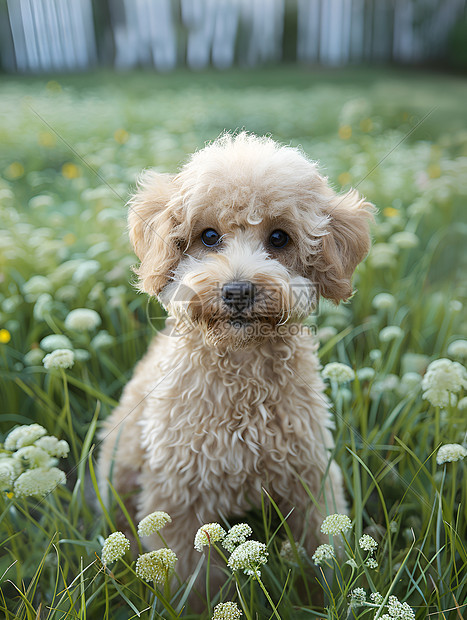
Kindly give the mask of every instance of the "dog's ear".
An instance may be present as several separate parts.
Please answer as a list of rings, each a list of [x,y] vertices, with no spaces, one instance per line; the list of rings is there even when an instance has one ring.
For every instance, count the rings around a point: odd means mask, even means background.
[[[312,264],[313,268],[312,276],[318,286],[320,295],[331,300],[337,304],[342,300],[347,300],[352,294],[351,277],[357,265],[363,260],[370,248],[370,240],[369,225],[373,218],[374,206],[359,195],[357,191],[353,189],[343,195],[331,194],[330,199],[326,201],[323,211],[323,216],[327,217],[326,233],[321,238],[320,250]]]
[[[180,245],[176,232],[176,226],[169,203],[175,192],[175,188],[172,176],[147,169],[138,179],[137,190],[128,203],[128,214],[129,236],[135,252],[141,262],[134,270],[139,279],[139,289],[151,295],[158,295],[169,279],[181,256]]]

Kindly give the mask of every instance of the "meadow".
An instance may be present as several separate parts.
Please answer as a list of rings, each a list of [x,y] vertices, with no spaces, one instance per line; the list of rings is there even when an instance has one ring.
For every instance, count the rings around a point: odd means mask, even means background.
[[[454,76],[386,70],[309,71],[288,67],[258,71],[157,74],[141,72],[117,75],[108,73],[40,78],[2,78],[0,109],[0,357],[1,429],[4,443],[0,451],[0,609],[7,619],[239,618],[256,619],[430,618],[461,619],[467,610],[467,490],[463,471],[466,442],[466,372],[467,342],[465,256],[467,181],[467,82]],[[334,456],[343,469],[352,525],[343,522],[330,536],[331,547],[310,558],[290,536],[285,515],[280,515],[272,498],[262,497],[263,508],[247,517],[254,539],[266,545],[267,554],[250,574],[226,566],[223,590],[199,592],[206,610],[202,616],[189,610],[192,585],[161,577],[146,580],[136,562],[142,548],[139,534],[136,548],[116,550],[116,562],[102,562],[103,543],[116,529],[116,515],[124,503],[117,495],[110,509],[102,511],[94,473],[99,422],[111,411],[149,341],[165,320],[159,304],[134,291],[131,267],[137,262],[127,239],[125,205],[139,172],[146,166],[173,173],[189,154],[224,131],[243,128],[301,148],[320,164],[335,189],[355,187],[377,206],[371,253],[356,271],[354,298],[338,307],[323,302],[309,323],[315,326],[336,424]],[[211,554],[227,558],[220,538],[201,548],[200,566]],[[51,489],[41,489],[36,468],[56,477]],[[36,424],[46,431],[21,431],[7,438],[12,428]],[[41,438],[45,432],[70,446]],[[54,350],[69,351],[58,362]],[[333,545],[343,548],[336,558]]]

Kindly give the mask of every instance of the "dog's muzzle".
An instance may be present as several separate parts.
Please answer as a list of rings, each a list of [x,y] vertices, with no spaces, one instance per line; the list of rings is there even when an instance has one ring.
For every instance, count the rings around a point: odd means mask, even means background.
[[[249,281],[231,281],[231,282],[224,284],[222,288],[222,299],[225,305],[233,312],[238,313],[242,312],[251,306],[255,300],[256,289],[255,285]]]

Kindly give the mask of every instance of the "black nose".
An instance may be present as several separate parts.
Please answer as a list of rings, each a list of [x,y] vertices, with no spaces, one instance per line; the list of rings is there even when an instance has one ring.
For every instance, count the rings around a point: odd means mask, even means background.
[[[230,308],[239,312],[244,310],[253,303],[255,295],[255,286],[252,282],[246,281],[233,281],[224,285],[222,289],[222,298],[225,304]]]

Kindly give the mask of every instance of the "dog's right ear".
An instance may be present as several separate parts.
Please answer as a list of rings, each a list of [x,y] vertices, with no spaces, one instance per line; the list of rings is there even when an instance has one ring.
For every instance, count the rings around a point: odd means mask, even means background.
[[[141,262],[134,270],[139,279],[139,289],[151,295],[157,296],[167,283],[181,256],[180,247],[176,232],[176,223],[171,215],[172,211],[168,205],[175,192],[175,188],[172,175],[158,173],[152,170],[147,170],[142,173],[137,182],[137,190],[128,203],[128,214],[129,236],[135,252]]]

